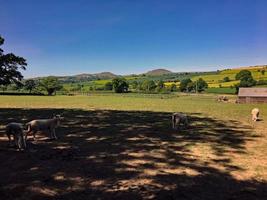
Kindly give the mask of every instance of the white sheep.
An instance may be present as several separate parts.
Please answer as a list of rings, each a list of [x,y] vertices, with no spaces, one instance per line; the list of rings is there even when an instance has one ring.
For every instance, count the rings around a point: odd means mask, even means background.
[[[217,99],[217,101],[222,102],[228,101],[229,99],[225,96],[218,96]]]
[[[27,123],[26,125],[28,130],[27,131],[25,138],[26,141],[27,139],[27,135],[30,133],[34,134],[33,135],[34,140],[35,140],[35,136],[38,131],[49,131],[51,139],[57,139],[56,133],[55,130],[60,124],[60,121],[64,118],[59,115],[56,115],[56,116],[50,119],[39,119],[33,120]]]
[[[26,143],[24,138],[23,125],[20,123],[10,122],[12,123],[7,124],[6,127],[6,133],[9,140],[9,145],[11,145],[11,135],[12,135],[16,146],[20,149],[18,150],[25,149],[26,147]]]
[[[257,121],[259,117],[259,109],[257,108],[253,108],[255,109],[252,109],[251,113],[252,117],[252,121]]]
[[[188,119],[186,114],[180,113],[173,113],[172,116],[172,125],[173,129],[178,129],[181,123],[182,125],[183,123],[184,127],[187,127],[188,125]]]

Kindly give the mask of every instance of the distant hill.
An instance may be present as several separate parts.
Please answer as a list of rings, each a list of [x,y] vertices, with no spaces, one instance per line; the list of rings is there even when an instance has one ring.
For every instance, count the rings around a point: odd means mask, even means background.
[[[146,75],[153,76],[159,76],[168,74],[172,74],[174,72],[164,69],[154,69],[156,70],[147,71],[149,72],[145,73]]]
[[[111,79],[116,77],[118,76],[110,72],[102,72],[100,73],[93,74],[89,74],[83,73],[85,74],[80,74],[72,76],[65,76],[68,77],[74,77],[78,79],[96,79],[100,80],[103,79]]]
[[[68,76],[54,76],[58,78],[60,82],[65,83],[71,83],[84,82],[98,80],[103,80],[112,79],[116,77],[118,77],[119,76],[110,72],[100,72],[102,73],[90,74],[85,73],[76,75]],[[40,79],[45,77],[36,77],[38,78],[33,78],[36,79]]]
[[[112,79],[116,77],[125,77],[129,82],[136,81],[140,82],[146,79],[151,80],[157,81],[161,80],[165,82],[175,82],[180,81],[186,78],[190,78],[193,80],[197,80],[198,78],[202,78],[207,81],[210,87],[228,87],[233,86],[239,82],[235,80],[235,75],[241,70],[245,69],[250,70],[255,80],[267,80],[267,65],[258,65],[256,66],[252,66],[244,67],[246,66],[238,67],[234,67],[228,68],[221,70],[205,72],[178,72],[176,73],[166,69],[161,68],[152,70],[142,74],[135,74],[122,76],[114,74],[110,72],[104,72],[92,74],[86,73],[76,75],[68,76],[56,76],[60,81],[62,83],[67,84],[87,82],[98,82],[107,81]],[[224,77],[228,77],[230,80],[230,82],[223,82]],[[38,77],[33,79],[40,79],[44,77]]]

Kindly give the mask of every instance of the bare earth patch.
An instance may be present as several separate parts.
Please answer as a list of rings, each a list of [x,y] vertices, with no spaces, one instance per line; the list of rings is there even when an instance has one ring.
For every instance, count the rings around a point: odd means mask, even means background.
[[[190,126],[188,130],[175,131],[171,129],[170,120],[170,113],[142,111],[132,111],[98,110],[92,111],[69,109],[32,109],[28,110],[12,108],[2,108],[0,112],[1,135],[0,140],[0,199],[56,199],[176,199],[267,199],[267,195],[266,130],[264,123],[260,122],[253,127],[249,124],[231,120],[222,120],[205,116],[200,113],[190,113]],[[13,148],[7,147],[7,139],[4,135],[3,125],[18,118],[22,122],[27,122],[35,117],[46,118],[55,112],[64,114],[65,120],[62,125],[57,131],[59,138],[56,142],[48,139],[44,133],[39,133],[37,141],[28,141],[29,149],[24,152],[18,152]]]

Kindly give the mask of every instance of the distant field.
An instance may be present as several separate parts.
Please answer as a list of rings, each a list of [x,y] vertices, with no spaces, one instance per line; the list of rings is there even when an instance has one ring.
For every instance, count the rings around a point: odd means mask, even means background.
[[[112,81],[110,80],[95,80],[97,81],[92,81],[77,83],[67,83],[63,84],[63,86],[66,90],[71,91],[71,90],[76,88],[79,86],[77,85],[82,85],[82,89],[80,90],[87,92],[91,89],[90,88],[96,89],[99,88],[103,88],[107,82]]]
[[[208,82],[208,86],[211,88],[219,88],[220,86],[223,87],[231,87],[232,86],[233,87],[241,81],[228,81],[230,82],[215,83],[211,82],[213,83]]]
[[[125,77],[130,83],[134,80],[143,81],[147,79],[151,80],[155,80],[156,82],[160,80],[166,80],[164,84],[168,87],[174,84],[179,88],[180,83],[178,80],[181,78],[190,78],[194,81],[198,80],[199,78],[203,78],[208,84],[209,88],[230,88],[228,89],[210,89],[207,91],[211,94],[213,90],[215,94],[216,93],[225,92],[231,94],[235,90],[229,87],[234,87],[234,86],[240,82],[235,80],[235,76],[242,68],[237,69],[231,69],[220,71],[221,72],[205,73],[198,75],[197,73],[189,75],[173,74],[155,77],[145,76],[132,76],[130,75]],[[65,89],[70,91],[76,88],[80,84],[84,87],[80,90],[87,93],[90,89],[90,88],[95,90],[99,89],[104,88],[105,84],[112,80],[94,80],[96,81],[91,81],[79,83],[72,83],[64,84]],[[267,80],[267,71],[266,67],[254,67],[249,68],[255,80]],[[224,77],[229,77],[231,81],[227,82],[223,82]],[[262,68],[266,70],[266,73],[262,74],[261,72]],[[256,86],[259,87],[267,87],[265,86]],[[171,81],[175,79],[177,81]],[[243,69],[248,69],[247,67]]]
[[[235,76],[238,72],[242,70],[242,68],[238,68],[240,69],[232,69],[220,71],[220,73],[218,74],[212,75],[196,76],[192,78],[192,80],[196,80],[200,78],[202,78],[206,81],[207,81],[210,87],[220,87],[217,85],[221,84],[223,87],[234,86],[239,81],[235,81]],[[250,72],[251,70],[252,75],[255,80],[267,80],[267,71],[266,67],[260,68],[256,67],[258,68],[243,68],[245,69],[249,69]],[[222,82],[224,77],[229,77],[231,81],[226,83]],[[258,70],[262,70],[262,69],[266,70],[266,74],[265,72],[264,75]]]
[[[215,87],[213,88],[209,88],[205,91],[208,93],[221,94],[234,94],[236,93],[236,89],[234,88],[223,88]]]
[[[169,94],[146,94],[130,93],[126,94],[102,93],[97,94],[92,94],[89,96],[51,96],[53,97],[45,96],[0,96],[0,107],[5,108],[66,108],[99,109],[142,110],[169,112],[177,111],[188,112],[197,112],[217,116],[221,118],[227,118],[231,115],[233,118],[238,119],[243,118],[244,112],[249,112],[249,109],[253,107],[253,105],[219,104],[215,101],[217,95],[199,95],[201,96],[191,95]],[[255,105],[267,111],[264,105]],[[218,90],[223,88],[215,88]],[[235,96],[231,97],[235,99]]]
[[[21,200],[26,199],[111,199],[154,199],[178,199],[182,197],[186,199],[207,199],[217,199],[219,191],[221,199],[263,199],[266,194],[267,174],[267,138],[266,131],[267,109],[266,105],[240,104],[232,103],[236,96],[229,96],[231,103],[220,103],[215,100],[217,95],[182,95],[178,93],[169,95],[135,94],[93,94],[89,96],[0,96],[0,191],[2,199],[10,200],[15,199]],[[48,118],[55,114],[62,114],[65,118],[57,131],[59,140],[49,140],[46,133],[38,133],[36,142],[30,139],[28,143],[28,151],[21,153],[8,146],[8,141],[4,134],[4,125],[12,121],[24,123],[36,118]],[[176,130],[171,129],[171,116],[172,112],[185,112],[189,118],[189,127]],[[259,107],[261,121],[253,124],[250,119],[250,110],[255,107]],[[14,166],[14,160],[19,161]]]

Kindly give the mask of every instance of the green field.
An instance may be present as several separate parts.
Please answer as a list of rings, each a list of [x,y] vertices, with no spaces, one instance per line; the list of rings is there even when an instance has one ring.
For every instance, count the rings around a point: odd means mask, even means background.
[[[267,72],[263,74],[262,75],[261,70],[266,70],[266,66],[262,66],[264,67],[250,67],[235,69],[229,69],[220,71],[218,74],[205,75],[197,76],[193,77],[192,80],[196,80],[200,78],[202,78],[208,83],[209,87],[214,88],[216,88],[220,86],[220,85],[223,87],[228,87],[233,86],[239,82],[235,80],[235,75],[243,69],[245,69],[251,71],[252,75],[255,80],[267,80]],[[223,82],[223,78],[224,78],[227,77],[232,81],[228,82]]]
[[[91,109],[100,109],[123,110],[141,110],[161,112],[173,112],[178,111],[190,113],[201,113],[207,115],[228,119],[231,114],[232,119],[243,119],[249,111],[249,110],[255,106],[260,108],[264,114],[267,110],[266,105],[257,105],[235,104],[230,103],[228,104],[215,103],[216,95],[187,95],[171,94],[167,95],[163,94],[140,94],[134,93],[122,94],[106,93],[95,94],[93,93],[88,96],[51,96],[53,97],[47,96],[0,96],[0,104],[2,108],[64,108]],[[230,97],[234,99],[237,97]],[[245,121],[248,119],[245,117]]]
[[[234,88],[227,87],[223,88],[213,87],[215,88],[209,88],[205,91],[208,93],[219,94],[234,94],[236,93],[236,89]]]
[[[219,190],[222,199],[230,199],[234,196],[236,200],[249,199],[264,199],[267,189],[267,162],[266,158],[267,148],[266,124],[267,109],[266,105],[240,104],[233,103],[236,97],[232,95],[228,103],[222,103],[215,101],[216,95],[203,94],[199,95],[183,95],[176,93],[167,95],[139,94],[132,93],[124,94],[103,93],[86,96],[0,96],[0,160],[1,164],[0,175],[1,194],[3,199],[97,199],[108,199],[112,196],[116,199],[126,199],[130,197],[137,199],[177,199],[182,196],[186,199],[207,199],[216,199]],[[46,133],[39,133],[36,141],[29,139],[27,152],[18,152],[7,146],[7,139],[4,135],[4,125],[12,121],[25,123],[36,118],[49,118],[54,114],[62,114],[65,118],[57,130],[58,140],[49,140]],[[171,116],[172,112],[183,112],[187,114],[189,119],[189,127],[174,131],[171,127]],[[260,111],[260,121],[252,124],[250,113],[253,107],[258,107]]]
[[[263,74],[261,72],[262,70],[266,70],[266,66],[262,66],[260,67],[248,67],[236,69],[229,69],[216,72],[204,73],[194,73],[184,74],[176,73],[167,75],[157,76],[146,76],[138,75],[132,76],[134,75],[125,76],[126,80],[130,83],[133,81],[141,82],[145,80],[152,80],[156,81],[163,80],[166,87],[170,87],[174,83],[178,88],[180,84],[179,80],[186,78],[191,78],[194,82],[200,78],[204,79],[208,84],[209,89],[207,91],[208,93],[221,94],[234,94],[235,92],[234,86],[240,82],[235,80],[235,76],[240,70],[245,69],[251,71],[252,75],[255,80],[267,80],[267,72]],[[78,83],[66,83],[62,86],[68,91],[87,92],[91,90],[103,90],[106,83],[112,80],[93,80],[95,81],[90,81]],[[229,77],[230,81],[228,82],[223,82],[224,77]],[[83,88],[77,89],[78,85],[82,85]],[[259,87],[267,87],[263,85],[258,86]]]

